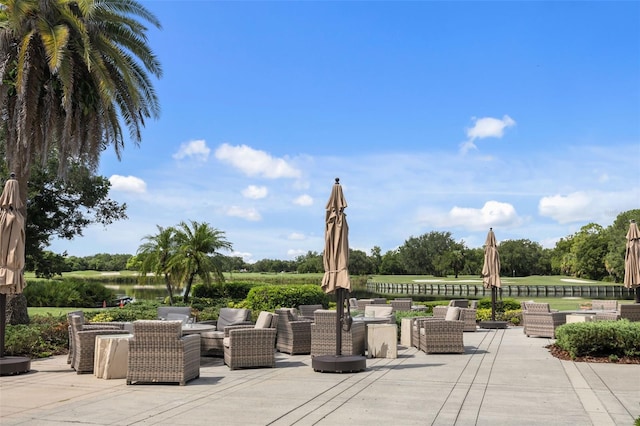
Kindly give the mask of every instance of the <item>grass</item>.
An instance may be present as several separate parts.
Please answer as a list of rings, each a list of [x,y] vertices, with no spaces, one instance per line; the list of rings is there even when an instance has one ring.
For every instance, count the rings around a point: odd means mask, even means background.
[[[461,275],[457,278],[452,276],[442,277],[437,277],[426,275],[372,275],[368,281],[384,283],[412,283],[419,279],[425,282],[456,284],[482,284],[482,278],[475,275]],[[583,285],[613,285],[609,282],[577,279],[569,276],[528,276],[526,277],[501,277],[501,281],[503,285],[554,285],[558,286]]]

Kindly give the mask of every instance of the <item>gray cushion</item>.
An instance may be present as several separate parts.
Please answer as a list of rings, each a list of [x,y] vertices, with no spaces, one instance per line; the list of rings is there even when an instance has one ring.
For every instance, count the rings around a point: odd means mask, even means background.
[[[248,321],[250,318],[251,311],[249,309],[227,308],[221,308],[217,322],[216,329],[223,332],[226,326]]]
[[[256,321],[255,326],[256,329],[261,328],[269,328],[271,325],[272,318],[273,314],[270,313],[265,311],[261,311]]]
[[[460,309],[461,308],[457,307],[450,306],[447,310],[445,317],[445,320],[449,321],[458,320],[460,315]]]
[[[169,320],[177,320],[181,321],[184,326],[186,324],[189,317],[190,316],[176,313],[168,313],[166,319]]]

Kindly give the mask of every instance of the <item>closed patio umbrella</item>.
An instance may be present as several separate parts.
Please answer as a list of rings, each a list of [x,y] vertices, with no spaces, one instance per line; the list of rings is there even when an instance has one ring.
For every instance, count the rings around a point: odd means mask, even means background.
[[[20,199],[18,182],[12,173],[11,178],[7,180],[0,198],[0,375],[16,374],[29,371],[30,367],[30,359],[22,357],[5,357],[6,301],[7,294],[18,294],[22,292],[25,286],[23,271],[25,259],[25,221],[21,211],[23,204]]]
[[[335,293],[337,305],[336,326],[336,355],[317,356],[312,359],[312,366],[315,371],[328,372],[354,372],[364,370],[366,366],[366,359],[362,356],[345,356],[341,355],[342,341],[342,328],[348,329],[351,325],[351,318],[349,313],[345,314],[344,305],[351,287],[348,269],[349,252],[348,233],[348,226],[344,210],[347,206],[339,180],[336,177],[331,194],[326,206],[325,219],[325,243],[323,255],[324,274],[322,281],[322,288],[326,294]]]
[[[496,297],[498,290],[501,286],[500,273],[500,262],[495,235],[491,227],[486,239],[484,247],[484,262],[482,272],[483,283],[484,287],[491,290],[492,308],[491,321],[481,322],[480,326],[483,328],[506,328],[506,322],[502,321],[496,321],[495,317],[496,303]]]
[[[627,240],[625,256],[625,265],[624,284],[626,288],[635,288],[635,302],[640,304],[640,231],[635,220],[631,220],[630,226],[626,238]]]

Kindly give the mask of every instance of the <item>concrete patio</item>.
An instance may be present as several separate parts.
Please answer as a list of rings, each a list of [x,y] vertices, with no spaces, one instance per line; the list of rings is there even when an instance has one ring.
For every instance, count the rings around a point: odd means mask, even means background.
[[[413,348],[399,347],[398,359],[368,359],[366,371],[350,374],[314,373],[309,355],[277,354],[277,367],[231,371],[217,358],[202,358],[201,377],[184,386],[156,384],[127,386],[124,379],[108,380],[98,379],[92,375],[77,375],[66,363],[66,355],[32,361],[32,373],[0,378],[0,425],[59,425],[72,423],[78,425],[197,425],[204,424],[241,425],[591,425],[633,425],[634,419],[640,417],[640,365],[578,363],[557,360],[544,347],[552,341],[544,338],[527,338],[519,327],[502,330],[481,330],[464,334],[465,354],[428,355]]]

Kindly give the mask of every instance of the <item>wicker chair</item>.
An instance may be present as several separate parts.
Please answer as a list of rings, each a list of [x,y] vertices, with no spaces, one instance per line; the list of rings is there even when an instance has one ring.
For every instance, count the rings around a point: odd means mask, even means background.
[[[592,300],[591,303],[591,310],[612,311],[617,311],[618,309],[618,301],[616,300]]]
[[[314,319],[314,311],[319,309],[323,309],[323,305],[319,304],[316,304],[312,305],[299,305],[298,308],[299,315],[298,318],[301,319],[307,319],[313,321]]]
[[[418,325],[420,332],[419,348],[426,353],[464,353],[463,332],[464,334],[464,321],[460,320],[452,320],[454,321],[435,319],[418,320]]]
[[[430,317],[424,316],[418,317],[411,317],[411,346],[420,349],[420,335],[419,320],[434,319],[433,317],[429,316]]]
[[[411,311],[412,307],[412,300],[410,299],[396,299],[389,302],[396,312],[399,311]]]
[[[300,318],[295,308],[276,309],[275,313],[278,315],[276,347],[278,351],[290,354],[309,354],[311,350],[311,327],[312,321],[304,318]]]
[[[227,326],[224,331],[225,337],[223,342],[224,346],[224,362],[232,370],[239,368],[275,367],[275,353],[276,331],[278,319],[278,315],[264,311],[260,313],[254,326],[248,325]]]
[[[522,314],[524,325],[524,332],[527,337],[534,336],[550,338],[555,338],[555,328],[566,323],[566,316],[569,312],[553,312],[550,308],[548,303],[525,303],[525,309]]]
[[[74,352],[74,342],[72,330],[71,325],[71,316],[75,315],[80,317],[82,322],[83,330],[98,330],[102,329],[115,330],[124,330],[124,322],[93,322],[87,323],[85,320],[83,311],[72,311],[67,313],[68,328],[69,340],[69,351],[67,360],[67,364],[72,364],[72,360]]]
[[[94,329],[88,329],[88,326],[85,326],[83,317],[78,315],[71,315],[70,320],[71,338],[74,344],[70,345],[73,349],[71,359],[71,366],[78,374],[93,373],[94,365],[95,343],[95,339],[97,335],[117,334],[129,334],[128,331],[121,329],[108,328]]]
[[[610,320],[627,319],[630,321],[635,322],[640,321],[640,304],[619,304],[616,312],[597,312],[595,316],[595,320],[599,321],[606,320]]]
[[[315,310],[315,320],[311,327],[311,357],[323,355],[336,355],[336,324],[337,312],[333,310]],[[341,355],[364,355],[365,351],[365,343],[366,333],[365,324],[361,322],[353,322],[349,331],[342,330],[342,340]]]
[[[189,380],[200,377],[200,334],[182,335],[182,325],[180,321],[139,320],[133,322],[134,336],[129,342],[128,365],[126,380],[127,385],[137,382],[144,383],[169,383],[176,382],[184,386]]]
[[[201,339],[201,352],[203,356],[224,356],[224,349],[223,340],[225,336],[224,331],[227,326],[234,325],[254,325],[251,321],[251,310],[238,308],[221,308],[219,314],[218,318],[215,322],[215,330],[200,333]],[[200,324],[207,323],[212,324],[208,321],[204,321]]]

